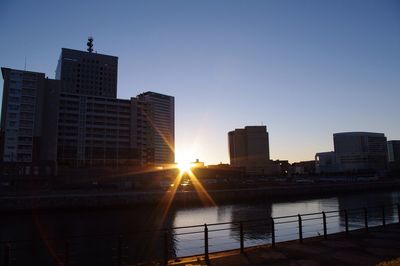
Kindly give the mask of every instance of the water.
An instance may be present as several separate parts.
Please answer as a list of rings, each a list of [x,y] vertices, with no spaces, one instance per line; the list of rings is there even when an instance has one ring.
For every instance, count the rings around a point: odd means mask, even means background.
[[[336,197],[322,198],[284,202],[259,201],[248,203],[229,204],[212,207],[173,207],[164,217],[162,208],[141,207],[121,210],[71,211],[67,212],[57,211],[43,213],[35,212],[24,214],[3,215],[0,221],[0,241],[11,242],[13,265],[25,265],[33,259],[37,265],[59,265],[67,259],[70,265],[80,265],[85,263],[93,265],[117,265],[119,256],[127,263],[162,257],[165,243],[163,231],[154,232],[155,227],[176,227],[167,233],[167,242],[170,258],[204,253],[204,224],[226,223],[262,219],[262,221],[243,222],[244,244],[248,246],[271,243],[272,228],[268,218],[310,213],[319,213],[311,216],[302,216],[303,237],[323,235],[322,211],[326,211],[328,233],[344,231],[345,222],[344,213],[333,212],[338,210],[377,206],[390,205],[400,202],[400,191],[363,194],[343,195]],[[240,224],[208,225],[209,252],[239,248],[240,238]],[[297,217],[275,219],[276,242],[295,239],[299,237]],[[360,211],[349,211],[348,216],[350,230],[364,227],[364,212]],[[368,219],[370,226],[382,224],[382,209],[378,208],[369,210]],[[386,223],[398,222],[397,209],[385,208]],[[202,225],[198,227],[184,228],[176,228],[191,225]],[[5,250],[0,248],[0,257]]]

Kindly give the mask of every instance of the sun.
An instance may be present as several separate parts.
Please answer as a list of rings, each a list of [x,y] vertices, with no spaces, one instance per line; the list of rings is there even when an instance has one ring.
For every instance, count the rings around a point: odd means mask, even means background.
[[[192,150],[188,150],[186,149],[184,150],[179,150],[176,154],[176,160],[177,164],[176,166],[180,171],[181,174],[187,173],[195,166],[193,162],[193,158],[195,158],[195,155],[194,155]]]
[[[185,161],[181,161],[177,163],[177,167],[180,171],[182,173],[187,173],[192,167],[192,163],[190,161],[186,160]]]

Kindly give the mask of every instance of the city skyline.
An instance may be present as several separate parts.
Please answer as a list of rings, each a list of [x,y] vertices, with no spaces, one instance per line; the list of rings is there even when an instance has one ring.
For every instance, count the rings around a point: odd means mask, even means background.
[[[84,50],[87,37],[93,35],[95,52],[119,56],[118,98],[126,98],[148,90],[176,96],[176,162],[185,157],[193,160],[197,158],[210,164],[229,161],[227,131],[249,125],[267,125],[270,136],[270,159],[287,159],[292,162],[313,159],[316,152],[333,150],[332,134],[337,132],[358,131],[382,132],[391,140],[400,138],[398,114],[400,55],[400,5],[394,1],[370,2],[363,1],[319,3],[315,1],[296,3],[286,6],[276,1],[266,2],[206,2],[134,3],[124,9],[104,2],[93,8],[89,3],[81,4],[79,10],[70,9],[74,5],[60,4],[69,14],[57,14],[55,3],[2,3],[0,32],[6,41],[2,43],[0,52],[1,66],[21,69],[25,69],[25,56],[27,70],[43,72],[53,79],[61,47]],[[49,13],[48,20],[36,16],[41,8]],[[73,22],[68,16],[73,11],[79,14]],[[105,15],[109,15],[110,21],[101,20]]]

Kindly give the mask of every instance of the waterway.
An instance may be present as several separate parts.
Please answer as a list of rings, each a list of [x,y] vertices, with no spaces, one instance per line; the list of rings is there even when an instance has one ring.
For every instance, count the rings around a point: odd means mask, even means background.
[[[242,223],[245,247],[272,242],[272,231],[269,217],[278,217],[301,214],[318,213],[310,216],[302,216],[303,237],[317,236],[323,234],[322,211],[326,211],[328,234],[345,230],[345,218],[343,212],[338,213],[337,210],[351,209],[363,207],[390,206],[400,202],[400,191],[362,194],[350,194],[333,197],[295,200],[289,201],[256,201],[216,206],[172,206],[167,212],[162,208],[140,207],[110,210],[61,211],[33,212],[20,214],[3,214],[0,220],[0,240],[3,244],[10,243],[13,265],[24,265],[28,262],[37,265],[59,265],[68,260],[69,265],[80,265],[86,263],[90,265],[117,265],[119,258],[129,263],[162,257],[165,245],[167,245],[170,258],[204,253],[204,224],[227,223],[218,225],[208,225],[209,252],[238,248],[240,241],[240,225],[229,223],[256,219],[261,221]],[[275,219],[275,234],[277,242],[299,238],[298,217]],[[363,210],[348,212],[349,229],[362,228],[365,224]],[[371,209],[368,213],[368,226],[382,225],[382,208]],[[386,223],[398,222],[397,207],[385,207],[384,214]],[[175,228],[167,232],[167,241],[164,241],[165,231],[152,231],[158,228]],[[0,247],[0,256],[4,256],[4,249]],[[192,225],[200,225],[199,227],[179,228]]]

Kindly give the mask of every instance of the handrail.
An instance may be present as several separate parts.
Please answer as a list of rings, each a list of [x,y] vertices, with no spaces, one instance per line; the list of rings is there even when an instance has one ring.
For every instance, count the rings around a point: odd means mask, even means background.
[[[43,239],[47,240],[60,240],[81,238],[100,237],[106,237],[135,235],[137,234],[161,232],[184,229],[204,227],[204,223],[203,225],[198,224],[198,225],[181,226],[177,227],[161,228],[138,230],[120,233],[112,233],[90,234],[75,235],[71,236],[63,237],[49,237]],[[309,213],[291,215],[272,217],[263,218],[257,219],[253,219],[237,221],[214,223],[207,224],[208,227],[214,226],[231,224],[232,225],[237,225],[241,223],[262,222],[271,223],[271,218],[275,220],[275,224],[279,224],[292,223],[297,222],[298,215],[302,216],[307,216],[321,214],[322,216],[322,212],[317,212],[313,213]],[[358,207],[360,208],[343,209],[339,210],[323,211],[326,213],[338,213],[346,211],[349,212],[354,211],[358,211],[362,212],[366,207]],[[399,203],[390,204],[386,205],[370,206],[367,208],[368,210],[375,209],[380,209],[383,207],[387,208],[388,207],[398,206]],[[0,240],[0,243],[27,242],[29,242],[32,240],[28,240],[12,240],[8,241]],[[288,218],[296,218],[296,219],[288,221],[277,222],[276,220],[282,219],[286,219]],[[318,217],[310,219],[313,220],[320,219],[323,217]],[[213,229],[213,231],[217,231],[219,229]],[[307,221],[307,219],[303,219],[303,221]],[[225,231],[225,228],[220,229]],[[189,231],[184,233],[190,233]]]

